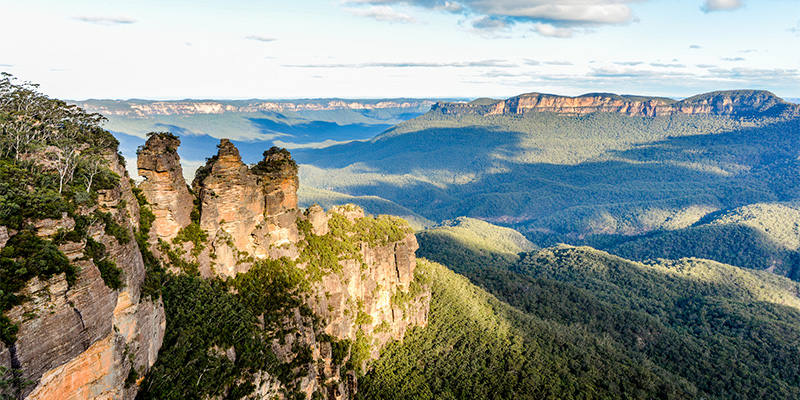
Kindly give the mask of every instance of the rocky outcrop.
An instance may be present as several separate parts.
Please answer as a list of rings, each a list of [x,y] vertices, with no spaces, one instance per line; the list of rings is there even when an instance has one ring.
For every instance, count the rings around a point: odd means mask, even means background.
[[[311,399],[314,393],[326,393],[325,399],[352,399],[357,391],[356,372],[369,360],[378,358],[381,349],[392,340],[401,340],[409,327],[427,325],[430,297],[430,290],[415,280],[417,240],[409,228],[401,237],[374,242],[358,241],[358,256],[339,260],[340,270],[324,274],[318,282],[312,284],[305,303],[322,322],[318,329],[309,329],[313,324],[305,323],[299,313],[284,325],[286,329],[295,329],[299,332],[273,344],[273,351],[285,362],[291,361],[297,346],[310,348],[314,362],[306,366],[307,375],[299,381],[298,390]],[[366,222],[374,221],[374,217],[367,217],[361,209],[352,205],[333,207],[326,213],[318,206],[311,206],[300,219],[310,222],[311,228],[308,234],[318,236],[332,234],[329,224],[333,220],[340,228],[347,223],[347,234],[353,234]],[[322,336],[353,343],[364,342],[370,354],[351,370],[334,358],[332,343]],[[256,393],[280,395],[280,384],[263,374]],[[296,268],[310,268],[306,263],[299,263]],[[305,236],[298,243],[303,247]]]
[[[199,199],[199,228],[208,236],[204,246],[210,250],[197,256],[201,275],[228,278],[247,272],[260,259],[279,259],[304,272],[307,281],[301,300],[303,305],[290,311],[281,323],[280,331],[289,333],[272,340],[272,350],[281,363],[291,364],[298,354],[298,349],[308,349],[311,362],[298,367],[302,372],[290,386],[263,370],[255,374],[253,398],[284,398],[290,392],[300,392],[310,399],[315,392],[329,399],[352,398],[357,390],[356,373],[369,358],[377,358],[382,347],[392,340],[400,340],[411,325],[426,325],[430,291],[414,280],[416,263],[415,252],[418,246],[413,232],[404,221],[391,217],[365,217],[363,210],[351,205],[336,207],[326,212],[316,204],[302,213],[297,207],[297,166],[286,149],[270,148],[261,162],[249,167],[243,163],[236,147],[228,140],[222,139],[216,155],[197,171],[192,187]],[[353,355],[334,355],[334,343],[356,343],[367,351],[366,358]],[[342,242],[347,250],[333,255],[339,266],[316,265],[317,252],[328,252]],[[230,360],[237,359],[233,349],[212,348],[208,351]],[[350,367],[343,363],[351,358]]]
[[[213,256],[208,260],[199,260],[202,273],[234,277],[237,273],[247,271],[254,260],[284,256],[296,257],[297,253],[295,246],[298,236],[295,222],[299,214],[297,208],[297,191],[299,184],[296,165],[287,154],[278,154],[277,149],[272,153],[266,152],[264,159],[252,168],[242,162],[238,150],[228,139],[222,139],[216,156],[212,157],[207,165],[199,169],[192,185],[200,200],[200,228],[207,233]]]
[[[194,197],[190,194],[183,176],[177,149],[180,144],[180,139],[170,134],[152,134],[143,147],[139,149],[137,163],[139,175],[146,179],[137,186],[142,190],[150,205],[151,210],[156,217],[151,231],[159,238],[168,242],[175,238],[179,231],[191,223],[190,216],[192,209]]]
[[[88,236],[106,247],[106,259],[113,260],[123,273],[125,286],[116,291],[106,285],[97,266],[92,259],[83,258],[86,242],[65,242],[58,247],[79,269],[74,283],[70,284],[63,272],[45,280],[33,277],[19,294],[29,299],[5,313],[19,328],[16,342],[8,348],[0,344],[0,364],[9,369],[20,385],[12,385],[5,393],[18,392],[23,398],[40,399],[91,399],[95,398],[132,399],[136,393],[136,384],[124,384],[132,369],[143,375],[154,363],[163,339],[165,324],[164,310],[160,300],[142,298],[140,290],[145,277],[145,268],[136,241],[130,240],[123,242],[105,233],[105,224],[100,220],[89,227]],[[106,157],[110,168],[123,178],[115,189],[101,191],[97,210],[111,214],[113,219],[131,236],[138,223],[139,210],[124,169],[119,164],[116,154],[109,152]],[[71,230],[76,222],[66,216],[59,220],[31,221],[39,236],[49,238],[60,230]],[[86,216],[93,212],[92,208],[78,211]]]
[[[721,91],[699,95],[680,101],[667,98],[620,95],[605,93],[592,93],[574,97],[537,93],[530,93],[495,102],[484,100],[468,103],[451,103],[439,102],[432,107],[432,111],[456,115],[507,115],[524,114],[530,112],[549,112],[574,116],[602,112],[618,113],[626,115],[648,117],[682,114],[700,114],[746,116],[765,113],[774,116],[799,115],[800,106],[785,102],[770,92],[762,91]]]

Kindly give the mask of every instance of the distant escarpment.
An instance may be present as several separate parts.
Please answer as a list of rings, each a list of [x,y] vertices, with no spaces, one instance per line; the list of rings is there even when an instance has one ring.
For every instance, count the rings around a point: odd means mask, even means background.
[[[414,109],[428,107],[435,103],[430,100],[404,99],[389,99],[378,101],[364,101],[333,99],[320,99],[316,100],[275,101],[265,100],[222,101],[204,100],[158,101],[134,100],[121,101],[103,100],[90,100],[74,103],[89,111],[111,116],[122,116],[138,118],[160,115],[184,115],[240,113],[279,112],[327,111],[342,110],[376,110],[396,108],[405,109]]]
[[[286,149],[272,148],[264,152],[264,160],[249,166],[242,162],[237,147],[223,138],[216,153],[198,170],[191,187],[196,198],[188,220],[174,217],[185,213],[186,201],[175,201],[187,193],[186,185],[168,183],[180,180],[181,171],[168,167],[165,175],[156,174],[155,159],[171,165],[178,160],[174,150],[179,142],[167,134],[154,134],[139,153],[140,174],[147,177],[141,188],[156,187],[153,179],[164,182],[161,190],[142,190],[151,208],[165,210],[154,214],[153,232],[160,232],[162,227],[181,226],[176,235],[150,236],[152,250],[171,271],[164,279],[164,301],[169,324],[160,358],[145,381],[139,397],[157,399],[179,391],[190,397],[221,397],[239,395],[249,398],[352,398],[357,391],[357,377],[388,341],[401,339],[410,325],[426,325],[430,290],[415,277],[417,242],[406,221],[387,216],[371,217],[355,206],[337,206],[326,212],[316,204],[305,211],[297,208],[298,167]]]
[[[800,106],[787,102],[767,91],[747,90],[720,91],[697,95],[680,101],[668,98],[621,95],[606,93],[590,93],[575,97],[536,93],[527,93],[504,100],[494,101],[487,99],[481,99],[468,103],[450,103],[438,102],[432,107],[432,111],[456,115],[505,115],[524,114],[530,112],[549,112],[574,116],[600,112],[618,113],[627,115],[648,117],[681,114],[691,115],[696,114],[743,116],[761,115],[774,116],[800,116]]]

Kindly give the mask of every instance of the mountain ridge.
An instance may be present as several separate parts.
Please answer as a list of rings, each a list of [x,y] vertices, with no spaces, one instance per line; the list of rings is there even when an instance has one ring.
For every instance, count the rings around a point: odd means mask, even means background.
[[[800,114],[800,106],[789,103],[770,92],[762,90],[730,90],[703,93],[679,101],[671,98],[649,96],[621,95],[610,93],[589,93],[574,97],[532,92],[493,102],[489,99],[482,98],[468,103],[459,103],[437,102],[430,111],[446,114],[459,115],[471,114],[483,116],[524,114],[528,112],[551,112],[568,115],[582,115],[598,112],[614,112],[634,116],[662,116],[680,114],[703,114],[745,116],[767,113],[775,116]]]
[[[109,116],[147,117],[157,115],[185,115],[208,114],[272,112],[326,111],[339,110],[369,110],[393,108],[402,108],[413,109],[432,106],[435,102],[427,99],[403,99],[355,100],[333,98],[329,99],[273,100],[252,99],[248,100],[229,100],[193,99],[159,101],[134,99],[122,100],[91,99],[71,102],[90,112],[94,112]]]

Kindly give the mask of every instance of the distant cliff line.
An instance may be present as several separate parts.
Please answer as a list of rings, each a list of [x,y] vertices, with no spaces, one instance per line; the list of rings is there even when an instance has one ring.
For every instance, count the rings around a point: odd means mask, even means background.
[[[310,100],[187,100],[165,101],[135,100],[91,100],[71,102],[89,112],[102,114],[108,116],[144,117],[160,115],[184,115],[207,114],[274,112],[328,111],[345,110],[371,110],[399,108],[408,109],[427,109],[434,105],[437,101],[425,99],[390,99],[368,100],[324,99]]]
[[[465,103],[438,102],[432,107],[432,111],[453,115],[478,115],[483,116],[524,114],[530,112],[549,112],[574,116],[600,112],[618,113],[627,115],[649,117],[681,114],[690,115],[696,114],[713,115],[791,117],[800,116],[800,105],[787,102],[768,91],[754,90],[738,90],[736,91],[719,91],[696,95],[680,101],[662,97],[635,96],[606,93],[591,93],[573,97],[539,93],[527,93],[504,100],[497,100],[484,98]]]

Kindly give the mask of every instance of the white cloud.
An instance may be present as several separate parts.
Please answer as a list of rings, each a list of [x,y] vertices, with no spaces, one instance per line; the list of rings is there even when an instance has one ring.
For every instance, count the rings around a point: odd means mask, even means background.
[[[91,23],[93,24],[111,26],[109,25],[114,25],[131,24],[136,22],[136,20],[131,18],[119,16],[115,17],[99,16],[77,16],[72,18],[78,21]]]
[[[533,26],[536,32],[543,36],[559,38],[569,38],[573,36],[574,30],[571,28],[558,28],[550,24],[546,23],[537,23]]]
[[[263,42],[272,42],[276,40],[275,38],[266,36],[256,35],[249,35],[245,37],[245,39],[258,41]]]
[[[687,67],[683,64],[677,63],[662,63],[654,62],[649,64],[654,67],[667,68],[683,68]]]
[[[602,25],[612,25],[629,23],[637,20],[628,4],[643,0],[461,0],[455,1],[433,0],[348,0],[346,4],[372,5],[366,9],[357,8],[348,10],[359,15],[372,16],[373,10],[380,9],[388,11],[391,4],[399,4],[435,10],[464,14],[476,18],[472,26],[478,30],[498,30],[519,23],[533,23],[535,31],[545,36],[556,37],[571,37],[577,28],[587,28]],[[389,17],[386,17],[378,20],[393,20]]]
[[[563,3],[574,3],[566,1],[542,1],[530,0],[528,1],[472,1],[473,10],[490,15],[496,15],[548,22],[555,24],[580,25],[587,24],[591,25],[600,24],[616,24],[630,22],[632,13],[629,7],[619,1],[588,1],[581,4],[559,4]],[[607,3],[605,4],[590,4],[592,3]]]
[[[574,65],[573,62],[569,61],[563,61],[555,60],[553,61],[547,61],[543,62],[544,64],[551,65],[563,66],[570,65]]]
[[[732,11],[741,8],[743,4],[742,0],[706,0],[705,4],[702,8],[705,12],[722,11]]]
[[[506,29],[509,25],[507,21],[502,18],[493,17],[485,16],[473,22],[472,25],[475,29],[487,31],[494,31]]]
[[[518,65],[502,60],[479,60],[481,61],[457,62],[375,62],[355,64],[313,64],[291,65],[284,65],[284,67],[301,68],[431,68],[452,67],[456,68],[479,67],[508,68],[514,68]]]
[[[387,22],[412,23],[417,22],[415,18],[409,15],[397,11],[389,6],[381,5],[374,5],[364,9],[356,8],[348,8],[347,10],[354,15],[362,17],[372,18],[378,21]]]
[[[778,68],[770,69],[748,68],[733,68],[729,69],[719,68],[708,69],[712,75],[720,78],[743,82],[747,82],[749,85],[768,83],[791,83],[791,85],[797,86],[797,82],[800,81],[800,72],[795,69],[786,69]]]

